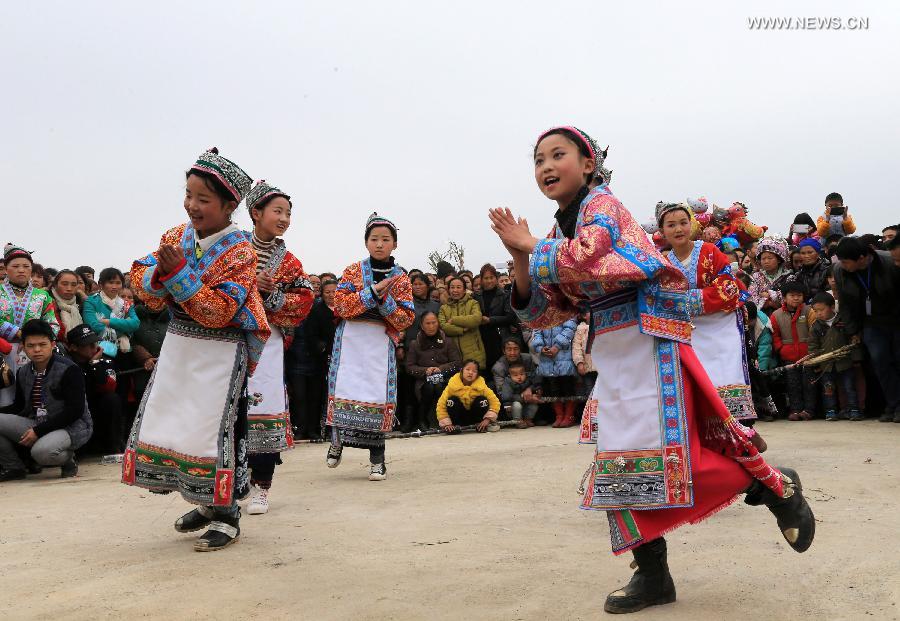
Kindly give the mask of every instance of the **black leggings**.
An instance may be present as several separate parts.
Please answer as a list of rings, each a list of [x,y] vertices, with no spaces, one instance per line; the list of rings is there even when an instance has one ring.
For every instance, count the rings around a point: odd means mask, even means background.
[[[249,455],[248,459],[251,476],[251,483],[263,489],[270,489],[276,465],[281,464],[280,453],[260,453]]]
[[[470,425],[480,423],[489,409],[489,403],[487,398],[482,397],[476,398],[467,410],[461,400],[457,398],[452,397],[447,400],[446,405],[447,411],[453,425]]]

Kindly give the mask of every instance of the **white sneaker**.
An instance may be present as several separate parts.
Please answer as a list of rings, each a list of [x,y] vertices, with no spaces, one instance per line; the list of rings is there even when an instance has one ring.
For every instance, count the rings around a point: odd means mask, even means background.
[[[499,432],[501,429],[500,425],[496,423],[492,423],[487,427],[487,431],[490,432]]]
[[[386,466],[383,462],[378,464],[372,464],[370,469],[369,480],[372,481],[382,481],[386,479]]]
[[[269,489],[256,488],[247,507],[247,513],[251,515],[259,515],[267,513],[269,507],[268,498]]]

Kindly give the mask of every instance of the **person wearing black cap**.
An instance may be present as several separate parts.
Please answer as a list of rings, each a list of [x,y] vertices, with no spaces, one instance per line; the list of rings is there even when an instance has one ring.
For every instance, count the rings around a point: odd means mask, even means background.
[[[17,373],[14,403],[0,409],[0,482],[25,478],[27,470],[36,466],[60,466],[62,478],[76,476],[78,469],[73,452],[84,445],[90,437],[93,429],[92,420],[86,402],[83,376],[75,363],[54,352],[55,334],[50,324],[42,320],[31,320],[24,324],[21,331],[24,350],[30,362],[21,366]],[[19,451],[26,450],[33,463],[26,464]]]
[[[86,324],[81,324],[67,332],[67,350],[71,358],[80,368],[84,376],[87,402],[94,421],[95,432],[91,443],[94,448],[103,453],[122,453],[124,449],[125,431],[122,401],[116,391],[117,381],[113,360],[104,356],[98,342],[101,337]]]
[[[790,279],[782,288],[783,304],[771,316],[771,326],[773,334],[773,347],[783,364],[794,364],[807,355],[810,329],[815,319],[815,313],[811,307],[804,304],[806,289],[802,282]],[[787,369],[785,376],[788,390],[789,410],[788,420],[795,421],[812,419],[817,396],[812,381],[812,372],[806,367],[800,366]]]

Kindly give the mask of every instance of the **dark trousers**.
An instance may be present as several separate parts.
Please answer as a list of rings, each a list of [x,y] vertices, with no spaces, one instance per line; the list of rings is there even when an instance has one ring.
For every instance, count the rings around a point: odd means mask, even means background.
[[[447,411],[453,425],[470,425],[480,423],[489,409],[489,403],[487,399],[482,397],[476,398],[467,410],[460,399],[451,397],[447,400],[446,405]]]
[[[280,453],[261,453],[248,455],[248,459],[250,470],[251,483],[263,489],[270,489],[276,465],[281,463],[280,457]]]
[[[862,339],[869,353],[873,368],[881,386],[885,399],[887,412],[896,412],[900,407],[900,329],[895,329],[872,326],[865,326]]]
[[[820,380],[823,409],[827,412],[838,410],[838,386],[843,392],[846,399],[846,406],[848,410],[859,410],[859,405],[856,388],[856,376],[855,369],[852,367],[841,372],[833,371],[823,373]]]
[[[289,396],[289,407],[292,426],[295,428],[300,438],[311,439],[322,438],[321,421],[324,410],[325,374],[310,375],[293,372],[288,368],[287,381]]]
[[[430,428],[437,428],[436,407],[438,400],[446,387],[446,382],[436,384],[425,381],[421,388],[417,405],[418,415],[419,422]]]
[[[122,399],[117,392],[89,394],[87,400],[93,423],[93,432],[91,440],[85,448],[86,452],[94,451],[104,454],[118,454],[124,451],[125,438],[128,431],[125,427],[125,416]]]
[[[814,378],[813,373],[808,367],[800,366],[786,370],[785,375],[790,412],[796,412],[805,411],[811,414],[815,413],[816,405],[816,388],[813,382]]]

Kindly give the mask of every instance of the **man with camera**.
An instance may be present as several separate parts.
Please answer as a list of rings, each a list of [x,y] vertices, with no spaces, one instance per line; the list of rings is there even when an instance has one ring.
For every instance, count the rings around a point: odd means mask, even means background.
[[[83,373],[87,402],[93,417],[95,429],[90,448],[105,454],[111,453],[116,454],[123,452],[125,436],[123,407],[121,397],[116,393],[117,380],[113,359],[104,357],[98,343],[100,337],[86,324],[81,324],[70,330],[66,336],[68,353]]]

